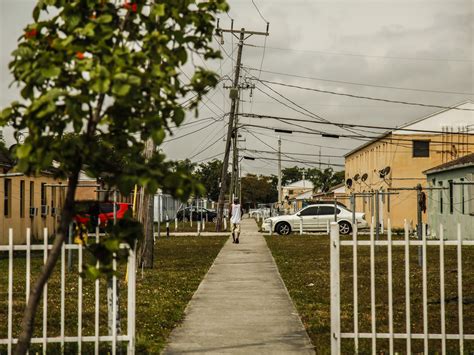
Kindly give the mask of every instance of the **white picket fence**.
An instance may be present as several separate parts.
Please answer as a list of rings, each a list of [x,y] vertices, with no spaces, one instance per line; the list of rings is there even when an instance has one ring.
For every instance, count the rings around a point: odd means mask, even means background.
[[[116,274],[112,277],[111,316],[109,320],[112,324],[110,334],[100,334],[100,305],[108,301],[100,297],[100,283],[98,278],[95,282],[94,307],[94,336],[84,336],[83,313],[83,278],[74,270],[77,274],[77,330],[75,335],[66,334],[66,318],[73,316],[66,313],[65,307],[66,285],[66,251],[77,252],[77,268],[80,273],[83,269],[83,245],[63,243],[60,260],[60,274],[61,286],[59,291],[60,295],[60,318],[56,321],[60,322],[60,336],[49,336],[48,331],[48,284],[44,285],[42,308],[42,336],[31,338],[31,344],[42,344],[43,355],[48,353],[48,344],[60,344],[63,353],[66,343],[77,343],[77,353],[82,353],[82,343],[94,343],[94,354],[99,354],[101,342],[110,344],[112,354],[116,353],[118,344],[127,343],[127,354],[135,354],[135,262],[135,252],[126,244],[121,244],[119,248],[128,250],[127,279],[127,320],[126,333],[117,330],[121,327],[117,324],[118,312],[118,282]],[[26,235],[26,245],[14,245],[13,240],[13,230],[9,229],[9,245],[0,245],[0,252],[8,251],[8,305],[7,338],[0,338],[0,345],[7,345],[7,353],[11,354],[18,339],[13,337],[14,326],[19,328],[20,324],[13,324],[13,303],[18,300],[14,294],[14,252],[25,252],[26,269],[25,274],[25,305],[28,300],[31,287],[31,271],[32,251],[43,251],[43,262],[47,262],[48,250],[53,247],[48,242],[48,229],[43,229],[44,239],[43,244],[31,244],[31,232],[28,227]],[[113,261],[113,270],[117,270],[116,260]],[[0,285],[3,290],[4,285]]]
[[[440,340],[442,354],[453,353],[446,345],[447,340],[459,341],[459,353],[464,354],[465,340],[474,340],[474,334],[464,334],[463,293],[462,246],[474,246],[474,240],[462,240],[460,225],[457,229],[457,238],[453,240],[444,240],[442,225],[440,228],[440,240],[427,240],[425,229],[421,240],[414,240],[409,238],[408,228],[405,226],[404,240],[393,240],[389,221],[387,228],[387,240],[375,240],[373,227],[370,232],[370,240],[358,240],[357,228],[353,228],[352,240],[340,240],[338,223],[331,222],[330,243],[331,250],[330,259],[330,275],[331,283],[330,287],[331,303],[331,354],[341,354],[341,339],[352,339],[355,353],[359,352],[359,339],[371,339],[372,355],[377,353],[377,339],[389,339],[389,353],[394,354],[394,339],[405,339],[407,355],[412,353],[412,339],[423,340],[424,355],[429,353],[429,340]],[[445,264],[445,246],[456,246],[457,281],[457,304],[458,332],[454,334],[446,332]],[[422,258],[421,266],[422,270],[422,306],[423,333],[412,333],[412,320],[410,294],[410,246],[418,246],[418,253]],[[353,325],[349,332],[341,332],[341,251],[343,247],[351,247],[353,262],[352,268],[353,284],[352,298],[353,316]],[[388,312],[387,316],[388,322],[388,332],[377,332],[376,293],[380,285],[376,284],[375,260],[380,254],[376,250],[377,246],[383,246],[387,248],[387,268]],[[405,313],[405,332],[394,332],[393,263],[393,248],[401,248],[404,253]],[[370,300],[358,299],[358,247],[368,247],[370,251]],[[440,333],[429,333],[428,304],[428,287],[438,287],[440,296]],[[428,285],[427,265],[430,261],[427,257],[427,250],[429,246],[439,247],[439,283]],[[359,307],[363,301],[370,301],[370,312],[371,332],[359,332]]]

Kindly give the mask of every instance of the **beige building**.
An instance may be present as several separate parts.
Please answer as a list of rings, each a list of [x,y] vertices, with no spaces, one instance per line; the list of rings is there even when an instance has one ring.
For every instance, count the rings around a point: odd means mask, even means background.
[[[0,196],[2,196],[2,202],[0,205],[0,244],[8,244],[9,236],[8,238],[9,228],[13,229],[14,244],[26,243],[26,229],[31,227],[31,234],[32,242],[35,240],[43,239],[43,229],[48,227],[48,234],[50,234],[58,227],[59,210],[64,200],[65,192],[65,188],[56,188],[49,185],[54,185],[65,184],[65,182],[55,179],[51,173],[45,172],[36,177],[30,177],[22,174],[8,173],[4,172],[0,186]]]
[[[296,211],[301,208],[301,202],[305,199],[305,195],[311,197],[314,187],[312,182],[305,179],[297,181],[282,187],[282,194],[284,203],[283,207],[286,213],[292,213]],[[300,201],[300,203],[297,202]]]
[[[426,187],[426,178],[423,171],[463,156],[474,151],[474,104],[470,102],[465,102],[450,109],[443,110],[422,118],[386,133],[348,153],[345,157],[345,169],[346,179],[351,179],[351,187],[346,189],[346,194],[377,191],[386,192],[392,188],[414,188],[418,183]],[[398,195],[381,195],[379,201],[379,213],[381,221],[386,225],[387,218],[391,218],[392,226],[401,228],[406,218],[413,228],[416,224],[417,204],[416,191],[395,191]],[[375,213],[375,200],[368,197],[361,197],[356,199],[356,211],[365,213],[368,222]],[[425,212],[422,219],[426,222]]]

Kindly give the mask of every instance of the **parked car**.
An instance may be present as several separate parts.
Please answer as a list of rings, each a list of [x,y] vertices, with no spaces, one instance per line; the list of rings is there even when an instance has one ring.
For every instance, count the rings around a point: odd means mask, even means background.
[[[325,231],[327,228],[327,223],[334,221],[335,204],[324,204],[320,203],[318,204],[310,205],[293,214],[273,217],[265,219],[262,225],[262,230],[268,232],[272,229],[275,232],[281,235],[287,235],[294,230],[299,230],[300,226],[300,221],[302,221],[304,231]],[[337,211],[337,221],[339,225],[340,234],[349,234],[352,230],[352,211],[338,204]],[[367,228],[368,224],[365,220],[365,215],[362,213],[356,213],[355,216],[358,229]]]
[[[75,223],[85,225],[89,227],[92,225],[92,216],[98,212],[98,223],[100,227],[104,227],[110,221],[114,221],[114,206],[113,202],[85,201],[77,201],[76,204],[76,214],[74,218]],[[127,203],[116,203],[116,218],[120,219],[124,218],[125,214],[131,207],[131,205]]]
[[[194,207],[187,207],[178,211],[177,216],[178,220],[190,221],[192,215],[192,220],[195,221],[200,221],[201,219],[201,214],[203,220],[211,221],[215,223],[216,221],[217,223],[217,214],[215,211],[204,208],[197,208],[193,206]]]

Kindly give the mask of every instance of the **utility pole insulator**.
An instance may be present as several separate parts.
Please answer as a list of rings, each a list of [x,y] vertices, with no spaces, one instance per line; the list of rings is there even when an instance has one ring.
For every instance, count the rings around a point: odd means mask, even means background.
[[[229,95],[230,99],[234,100],[238,99],[239,95],[239,90],[236,88],[231,88],[229,92]]]

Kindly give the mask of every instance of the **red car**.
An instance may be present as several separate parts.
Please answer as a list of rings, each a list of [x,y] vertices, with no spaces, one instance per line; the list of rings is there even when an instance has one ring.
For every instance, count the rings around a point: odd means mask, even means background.
[[[114,220],[114,209],[113,202],[84,201],[77,201],[76,204],[76,214],[74,219],[77,224],[82,224],[87,226],[91,226],[91,215],[98,213],[98,223],[100,227],[104,227],[108,222]],[[127,203],[116,203],[116,218],[120,219],[124,218],[125,213],[131,208],[131,205]]]

